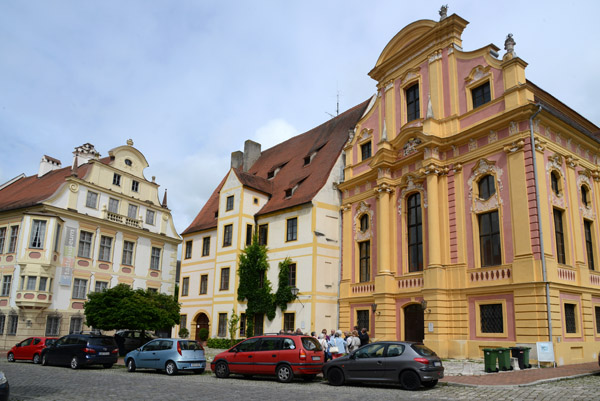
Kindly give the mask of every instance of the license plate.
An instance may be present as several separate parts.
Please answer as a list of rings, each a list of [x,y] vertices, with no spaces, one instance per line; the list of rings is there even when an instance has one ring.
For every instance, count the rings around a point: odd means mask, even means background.
[[[319,356],[312,356],[312,360],[318,361],[316,360],[321,360],[321,357]]]
[[[441,362],[437,361],[435,361],[434,364],[434,366],[438,367],[442,365]]]
[[[111,354],[108,352],[99,352],[100,357],[101,356],[106,356]]]
[[[190,366],[193,367],[200,367],[203,365],[200,363],[191,363]]]

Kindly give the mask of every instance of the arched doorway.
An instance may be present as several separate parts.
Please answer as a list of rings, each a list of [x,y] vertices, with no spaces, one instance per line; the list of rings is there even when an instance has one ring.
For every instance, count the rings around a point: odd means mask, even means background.
[[[200,337],[199,335],[200,329],[204,328],[209,329],[209,319],[207,315],[203,313],[201,313],[197,316],[196,321],[196,326],[195,339],[200,342]]]
[[[422,306],[419,304],[412,304],[404,307],[404,337],[405,341],[423,342],[424,338],[424,312]]]

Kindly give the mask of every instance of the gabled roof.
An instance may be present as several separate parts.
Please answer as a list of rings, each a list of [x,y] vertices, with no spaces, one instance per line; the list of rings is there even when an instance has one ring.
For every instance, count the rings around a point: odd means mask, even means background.
[[[243,185],[269,195],[269,200],[256,215],[258,216],[310,202],[326,182],[348,138],[348,131],[353,129],[362,116],[370,100],[369,99],[319,126],[263,151],[258,159],[246,173],[236,168],[232,170]],[[219,193],[227,177],[228,173],[191,224],[181,235],[217,227],[215,215],[218,211],[219,202]],[[309,162],[305,166],[305,159],[316,153]],[[288,196],[293,189],[293,195]]]

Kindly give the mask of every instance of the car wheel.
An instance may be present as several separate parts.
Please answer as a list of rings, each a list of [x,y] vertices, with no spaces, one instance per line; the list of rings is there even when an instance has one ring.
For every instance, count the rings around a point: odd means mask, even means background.
[[[7,356],[8,362],[15,362],[14,354],[11,351]]]
[[[277,380],[280,382],[284,383],[288,383],[292,381],[294,377],[294,374],[292,368],[288,365],[283,364],[279,366],[276,371]]]
[[[79,363],[77,357],[78,356],[73,356],[70,363],[70,367],[73,369],[78,369],[79,367]]]
[[[165,370],[168,376],[169,375],[174,375],[176,374],[178,370],[176,364],[172,361],[168,361],[165,366]]]
[[[425,382],[422,383],[424,387],[428,388],[432,388],[436,386],[438,382],[437,378],[436,380],[429,381]]]
[[[136,365],[133,359],[129,359],[127,362],[127,368],[128,372],[135,372],[136,370]]]
[[[421,385],[420,379],[417,373],[409,370],[402,373],[400,377],[400,382],[403,387],[407,390],[412,391],[419,389]]]
[[[41,359],[39,354],[36,354],[34,355],[32,360],[34,364],[39,364],[41,360]]]
[[[339,386],[344,384],[345,382],[345,378],[344,374],[341,369],[337,368],[330,368],[328,372],[327,373],[327,379],[329,383],[330,384],[334,386]]]
[[[42,358],[41,362],[42,366],[48,366],[49,364],[47,358],[47,354],[43,354],[42,357]]]
[[[305,375],[304,374],[303,379],[305,382],[309,382],[314,381],[315,377],[316,379],[316,374],[308,374],[310,375]]]
[[[220,361],[216,363],[215,369],[215,373],[216,377],[221,378],[226,378],[229,376],[230,372],[227,363],[223,361]]]
[[[107,363],[103,364],[103,366],[105,369],[109,369],[112,368],[113,364],[111,363]]]
[[[204,373],[205,369],[197,369],[193,371],[195,372],[193,373],[200,374]]]

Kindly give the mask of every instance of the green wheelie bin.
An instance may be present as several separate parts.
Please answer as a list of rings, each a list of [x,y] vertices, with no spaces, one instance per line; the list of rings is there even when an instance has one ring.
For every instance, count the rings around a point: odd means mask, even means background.
[[[523,351],[523,363],[525,368],[531,368],[531,364],[529,362],[529,358],[531,347],[521,347]]]
[[[489,348],[485,348],[484,350],[483,348],[484,354],[484,363],[485,371],[488,373],[494,372],[498,372],[497,362],[498,358],[498,354],[497,349]]]
[[[497,349],[498,357],[498,365],[499,369],[503,371],[512,370],[513,368],[511,364],[511,359],[510,348],[499,348]]]

